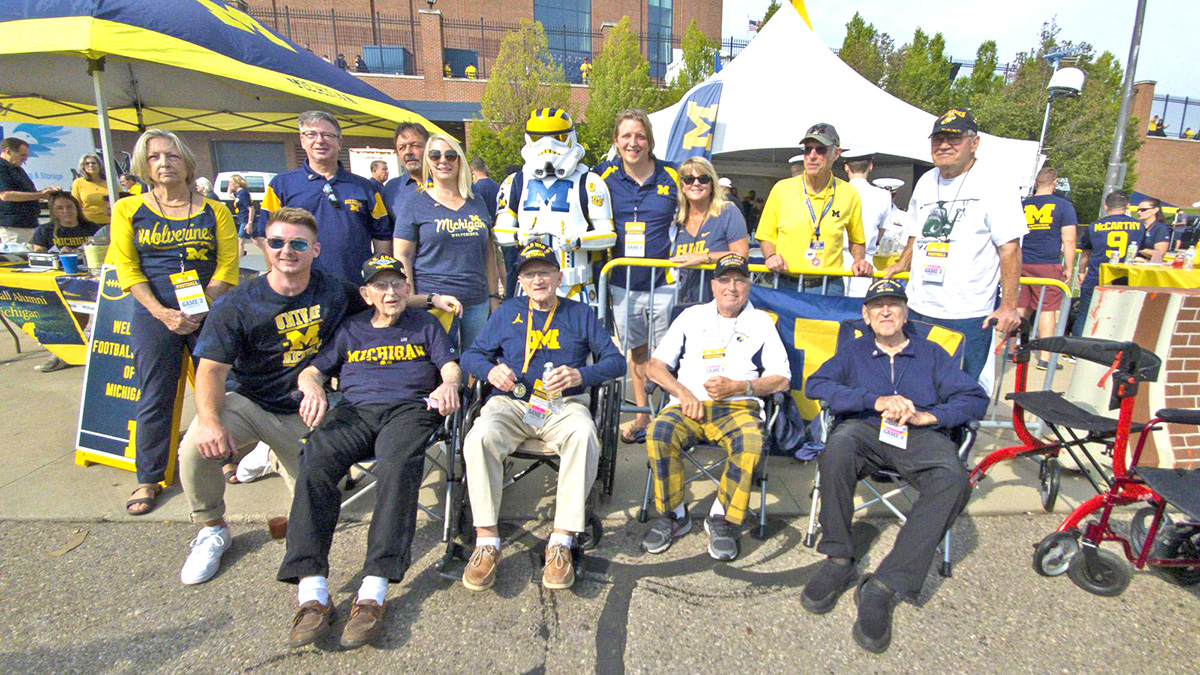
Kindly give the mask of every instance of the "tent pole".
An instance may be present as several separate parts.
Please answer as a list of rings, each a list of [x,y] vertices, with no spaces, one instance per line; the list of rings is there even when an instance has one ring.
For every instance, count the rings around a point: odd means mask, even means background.
[[[109,193],[110,207],[116,203],[118,191],[116,187],[117,183],[116,166],[112,148],[112,142],[107,109],[104,103],[100,73],[104,71],[104,57],[88,60],[88,71],[93,80],[95,100],[102,148],[104,159],[107,188]]]

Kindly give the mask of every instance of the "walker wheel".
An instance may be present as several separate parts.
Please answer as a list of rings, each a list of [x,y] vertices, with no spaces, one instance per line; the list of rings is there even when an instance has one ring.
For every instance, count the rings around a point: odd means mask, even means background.
[[[1043,509],[1047,512],[1053,512],[1059,491],[1061,470],[1057,458],[1053,457],[1047,457],[1042,460],[1039,472],[1039,492]]]
[[[1079,551],[1078,530],[1068,532],[1054,532],[1042,540],[1036,547],[1033,556],[1033,568],[1039,575],[1049,577],[1059,576],[1065,573],[1071,560]]]
[[[1135,555],[1140,557],[1147,539],[1149,527],[1153,520],[1156,509],[1152,506],[1147,506],[1138,510],[1133,517],[1130,524],[1130,545]],[[1171,517],[1165,513],[1156,534],[1156,543],[1151,547],[1149,557],[1168,557],[1162,554],[1162,543],[1167,541],[1171,534],[1174,526]]]
[[[1200,583],[1200,528],[1179,528],[1172,531],[1169,538],[1162,544],[1162,558],[1198,560],[1197,565],[1192,567],[1162,567],[1158,568],[1170,581],[1182,586],[1188,586]]]
[[[1071,558],[1068,567],[1068,575],[1075,584],[1085,590],[1098,596],[1113,597],[1119,595],[1124,591],[1130,582],[1132,574],[1129,567],[1123,559],[1110,551],[1097,548],[1094,557],[1083,551]]]

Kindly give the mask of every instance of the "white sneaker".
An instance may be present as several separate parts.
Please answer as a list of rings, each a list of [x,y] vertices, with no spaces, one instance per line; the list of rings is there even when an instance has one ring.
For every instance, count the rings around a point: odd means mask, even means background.
[[[270,457],[270,448],[267,444],[259,442],[256,447],[252,450],[239,462],[236,472],[236,477],[239,483],[248,483],[256,480],[271,472],[274,467]]]
[[[181,583],[189,585],[199,584],[207,581],[213,577],[219,568],[221,556],[230,548],[231,539],[228,527],[203,528],[197,536],[190,544],[191,551],[180,572]]]

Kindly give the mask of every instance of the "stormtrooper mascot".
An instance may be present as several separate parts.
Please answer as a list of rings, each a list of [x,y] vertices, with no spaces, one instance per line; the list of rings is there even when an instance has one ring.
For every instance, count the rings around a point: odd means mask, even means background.
[[[551,246],[557,253],[563,276],[557,295],[595,305],[597,297],[590,254],[611,248],[616,242],[609,191],[604,181],[586,166],[579,163],[586,152],[577,139],[571,118],[565,110],[557,108],[541,108],[533,111],[526,124],[525,143],[520,152],[524,161],[522,169],[508,176],[501,185],[497,201],[497,212],[493,231],[500,246],[523,246],[535,240]]]

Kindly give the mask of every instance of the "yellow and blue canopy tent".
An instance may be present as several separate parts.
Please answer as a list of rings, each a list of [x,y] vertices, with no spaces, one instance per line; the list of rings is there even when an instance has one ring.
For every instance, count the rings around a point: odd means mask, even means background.
[[[297,114],[318,107],[336,114],[346,135],[391,137],[398,122],[419,122],[433,133],[443,130],[359,79],[286,40],[233,5],[216,0],[4,0],[0,10],[0,122],[23,122],[99,128],[105,157],[112,158],[110,129],[138,131],[154,127],[176,131],[217,131],[295,132]],[[115,171],[108,170],[110,196],[116,197]]]

